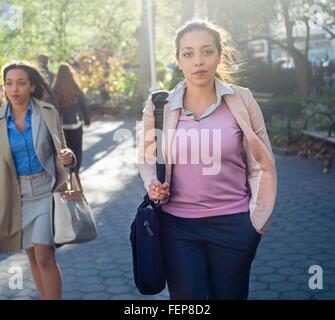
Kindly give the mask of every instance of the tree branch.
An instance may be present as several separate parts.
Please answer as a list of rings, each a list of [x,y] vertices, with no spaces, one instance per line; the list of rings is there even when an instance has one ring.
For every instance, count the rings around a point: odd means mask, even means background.
[[[268,36],[258,36],[260,37],[256,37],[246,40],[239,41],[238,44],[242,45],[253,41],[264,40],[266,40],[272,43],[277,45],[283,49],[288,51],[292,50],[291,49],[280,41],[272,38]]]
[[[286,32],[288,47],[293,49],[294,47],[295,49],[293,35],[293,30],[294,22],[291,21],[289,15],[289,5],[287,0],[280,0],[281,5],[282,9],[282,13],[284,18]]]
[[[334,32],[326,25],[322,25],[322,29],[328,33],[331,37],[333,39],[335,39],[335,32]]]

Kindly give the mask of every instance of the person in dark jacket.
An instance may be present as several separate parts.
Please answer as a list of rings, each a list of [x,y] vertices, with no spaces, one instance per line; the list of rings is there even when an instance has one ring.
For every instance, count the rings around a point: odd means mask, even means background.
[[[65,135],[66,141],[70,149],[74,151],[77,161],[75,170],[79,172],[82,156],[82,144],[83,128],[84,123],[88,127],[90,124],[90,119],[88,105],[85,95],[80,87],[75,71],[68,63],[62,63],[59,67],[53,85],[54,94],[59,108],[62,121],[63,130]]]
[[[48,67],[49,57],[43,54],[42,54],[38,56],[37,61],[38,59],[39,70],[45,78],[47,81],[49,85],[51,85],[54,79],[54,73],[51,72]]]

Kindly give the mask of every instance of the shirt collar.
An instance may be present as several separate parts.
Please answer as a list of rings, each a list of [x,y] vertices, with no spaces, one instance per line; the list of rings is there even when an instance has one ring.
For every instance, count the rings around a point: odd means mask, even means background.
[[[184,80],[176,86],[173,96],[171,99],[171,109],[174,110],[179,109],[183,107],[183,98],[186,87],[186,81]],[[215,87],[217,99],[217,101],[221,101],[222,96],[229,94],[234,94],[234,92],[232,88],[228,85],[216,77],[215,78]]]
[[[30,100],[28,107],[27,113],[28,112],[30,115],[32,112],[32,101]]]
[[[7,119],[8,121],[12,119],[12,107],[10,101],[7,106]]]
[[[12,106],[10,102],[9,101],[7,108],[8,108],[7,115],[7,120],[11,120],[13,118],[12,113]],[[28,107],[27,114],[25,115],[29,115],[31,114],[33,109],[32,108],[32,101],[30,100]]]

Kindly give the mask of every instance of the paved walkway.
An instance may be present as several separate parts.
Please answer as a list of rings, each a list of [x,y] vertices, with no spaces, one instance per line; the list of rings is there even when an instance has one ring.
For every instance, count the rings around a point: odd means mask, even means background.
[[[63,275],[63,299],[168,299],[167,290],[156,296],[143,296],[138,293],[133,283],[131,253],[129,238],[129,228],[138,204],[144,191],[134,163],[135,156],[133,147],[134,141],[128,132],[135,132],[135,121],[111,121],[107,118],[95,121],[90,128],[85,130],[83,170],[81,174],[87,197],[94,211],[97,221],[99,236],[95,241],[86,244],[69,246],[57,250],[57,256]],[[335,299],[335,169],[329,174],[323,174],[321,162],[311,159],[306,160],[296,157],[286,157],[276,156],[279,179],[279,189],[277,205],[273,214],[272,226],[268,234],[261,241],[251,272],[250,299]],[[38,299],[25,254],[0,255],[0,299]],[[308,285],[311,276],[308,272],[311,265],[319,265],[323,271],[323,289],[311,290]],[[23,270],[23,289],[9,290],[10,268],[20,266]]]

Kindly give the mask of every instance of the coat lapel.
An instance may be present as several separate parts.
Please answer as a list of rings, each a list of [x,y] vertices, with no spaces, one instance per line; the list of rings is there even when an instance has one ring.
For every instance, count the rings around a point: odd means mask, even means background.
[[[37,105],[33,103],[33,109],[31,121],[32,121],[32,129],[33,141],[35,150],[38,150],[38,139],[39,135],[38,134],[40,129],[41,123],[41,115],[38,107],[35,106]]]
[[[0,108],[0,146],[3,150],[2,154],[4,158],[8,164],[12,172],[13,176],[17,176],[16,170],[9,143],[8,133],[6,117],[7,111],[9,104],[8,104]]]
[[[40,116],[41,117],[42,117],[49,132],[53,140],[57,153],[59,153],[59,152],[61,148],[61,142],[58,136],[57,125],[56,126],[55,121],[56,120],[51,117],[50,118],[50,114],[51,113],[46,110],[50,108],[47,104],[43,105],[36,99],[33,99],[34,104],[38,106],[39,108],[39,112]],[[40,119],[41,122],[41,118],[40,118]]]
[[[242,100],[235,94],[236,95],[226,95],[224,98],[227,105],[241,129],[244,133],[246,137],[248,137],[251,131],[251,124],[249,116],[247,111]]]
[[[262,170],[266,170],[270,166],[272,166],[272,159],[270,154],[266,147],[257,136],[253,130],[250,118],[248,111],[241,98],[236,94],[234,95],[229,95],[225,96],[225,101],[227,105],[237,122],[244,134],[245,139],[247,140],[248,148],[251,152],[253,157]]]

